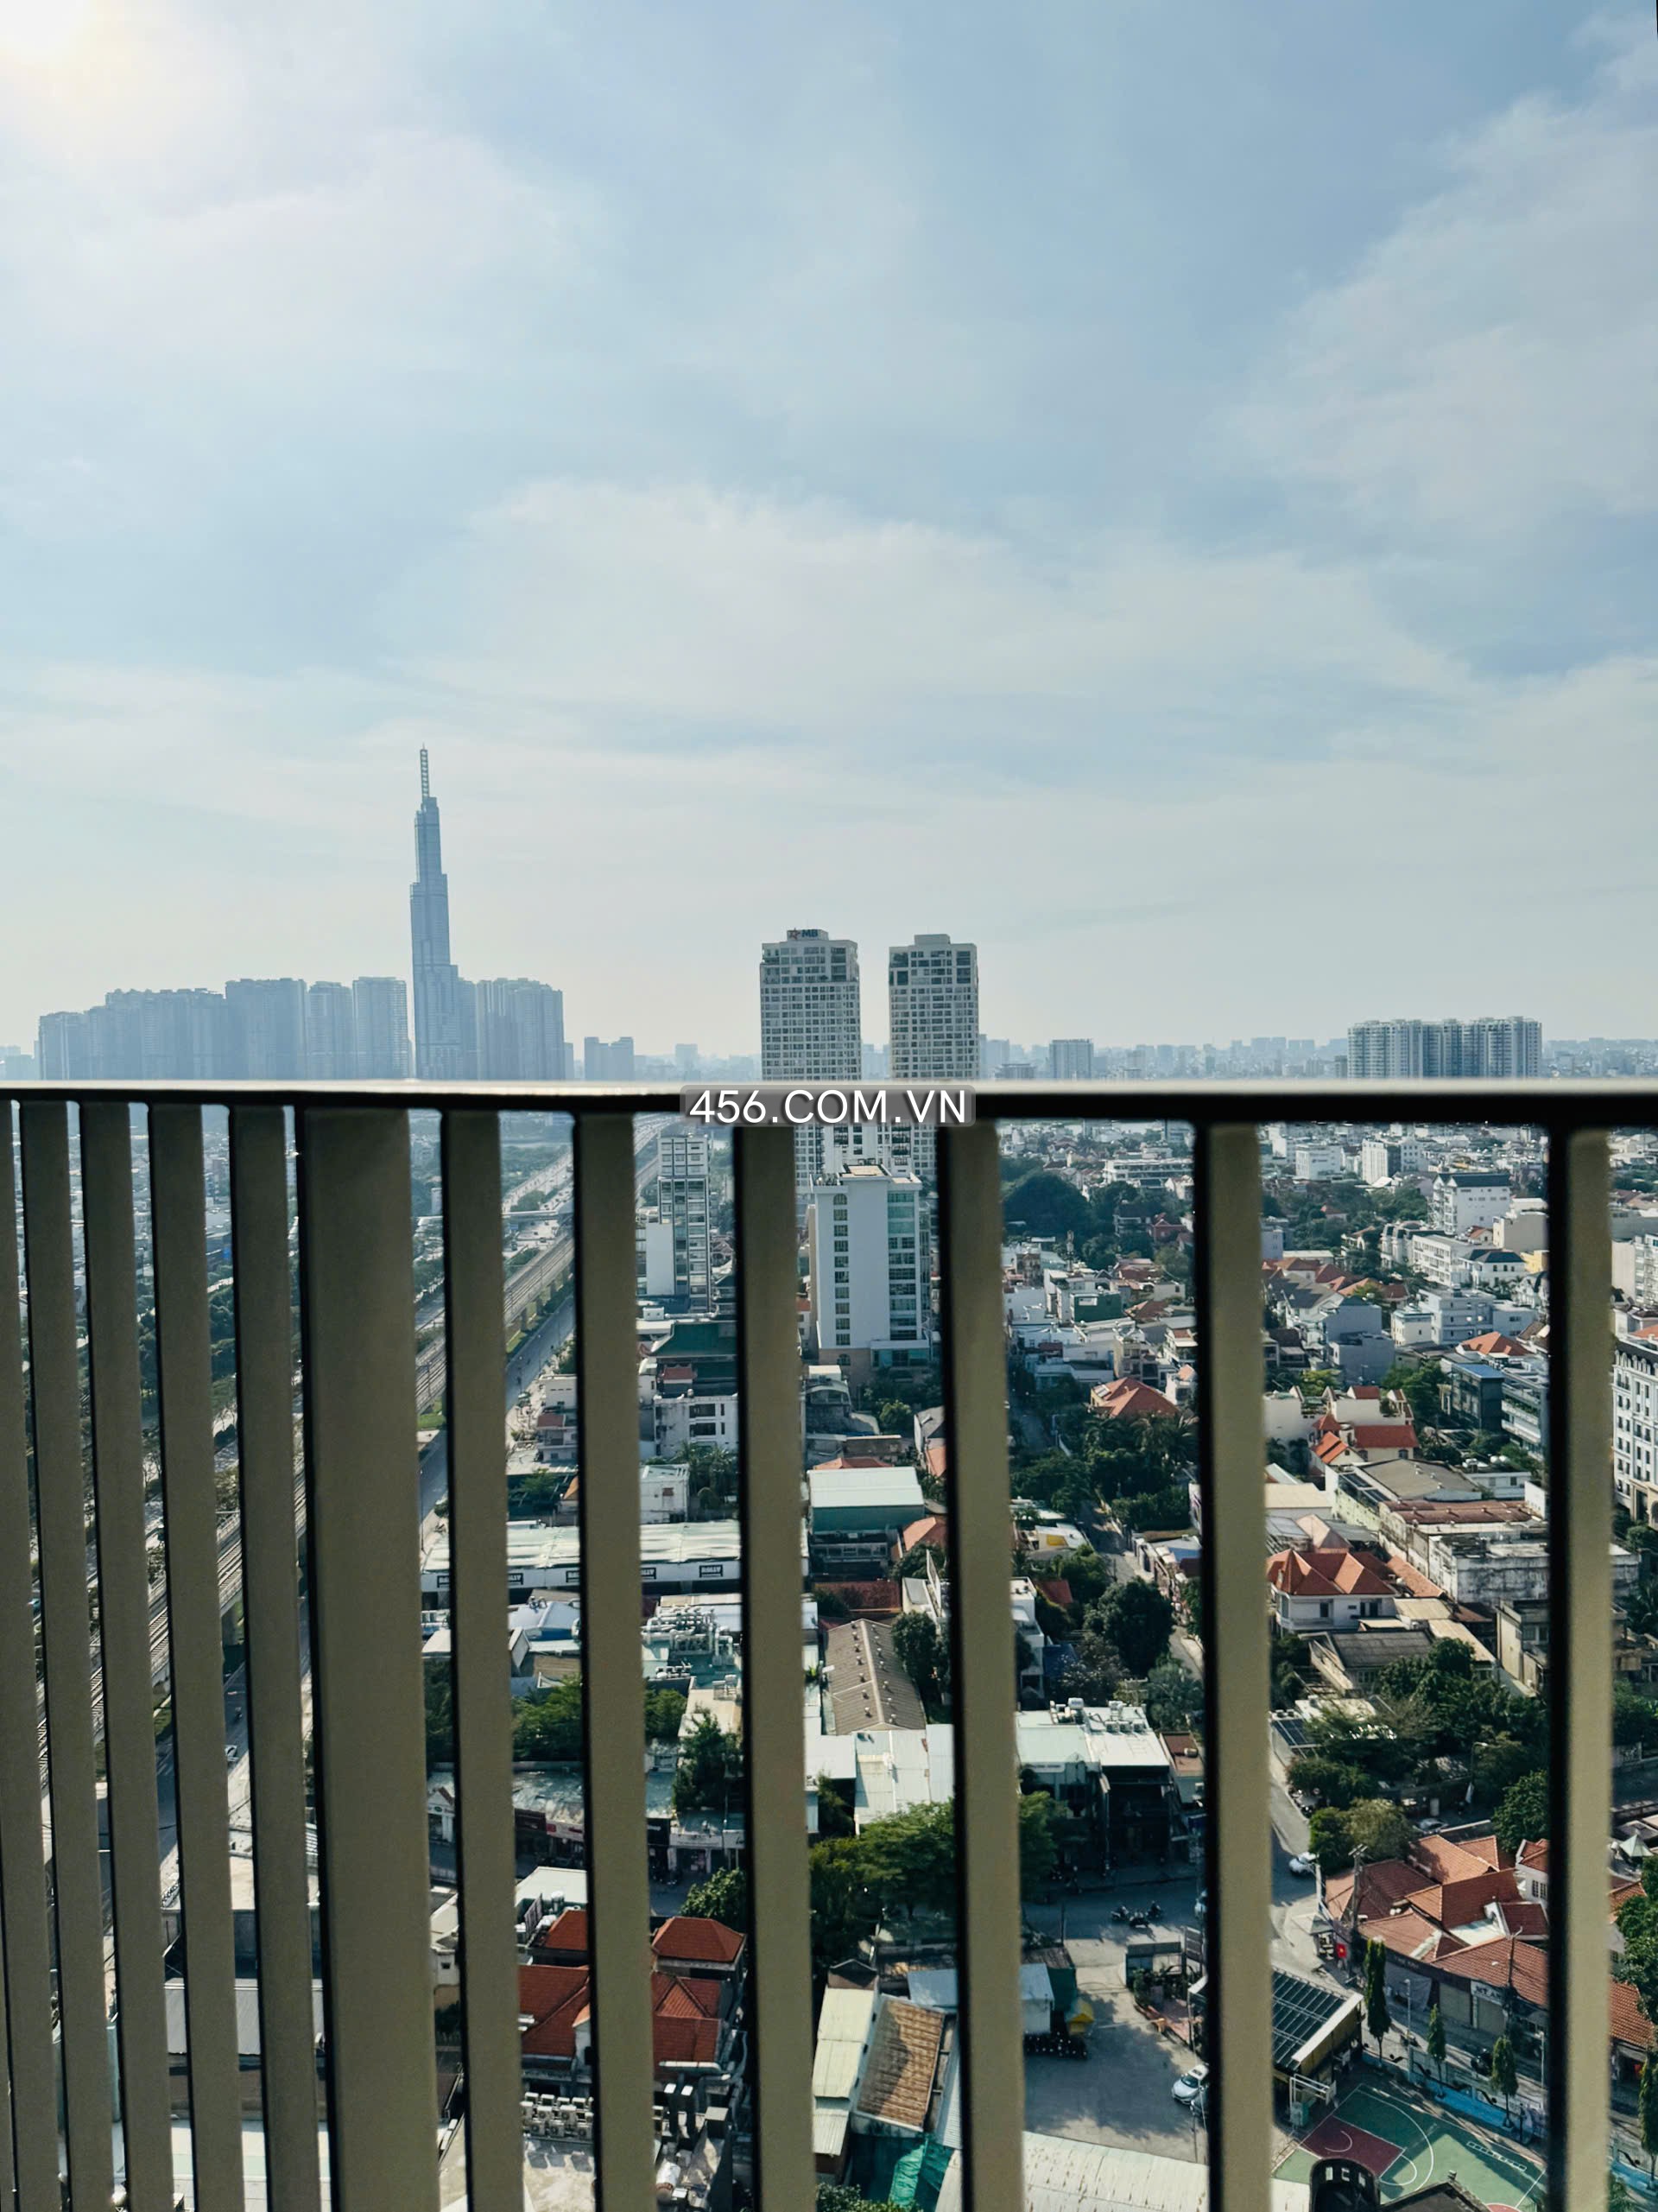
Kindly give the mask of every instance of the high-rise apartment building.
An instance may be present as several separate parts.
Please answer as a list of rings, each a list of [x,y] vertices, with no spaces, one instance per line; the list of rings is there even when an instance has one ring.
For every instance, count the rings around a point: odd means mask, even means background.
[[[670,1295],[693,1309],[707,1309],[712,1307],[712,1278],[710,1236],[711,1213],[708,1138],[700,1133],[669,1129],[659,1134],[656,1144],[657,1215],[664,1231],[663,1245],[671,1249],[672,1289]]]
[[[877,1163],[867,1163],[812,1185],[808,1213],[810,1328],[818,1356],[860,1371],[872,1365],[903,1364],[925,1357],[930,1332],[930,1253],[927,1210],[920,1182],[914,1176],[892,1174]]]
[[[464,981],[451,959],[447,881],[442,864],[439,804],[431,794],[427,750],[422,746],[420,755],[421,801],[414,820],[418,876],[409,889],[416,1074],[421,1080],[440,1081],[471,1079],[476,1069],[475,1024],[471,986]]]
[[[976,946],[953,943],[948,935],[919,935],[908,947],[892,948],[889,961],[891,1075],[896,1080],[974,1081],[979,1070],[978,975]]]
[[[1091,1080],[1094,1071],[1094,1052],[1092,1040],[1085,1038],[1052,1039],[1048,1050],[1048,1070],[1051,1080]]]
[[[351,987],[339,983],[321,982],[311,985],[305,997],[305,1045],[307,1075],[313,1081],[349,1080],[357,1074],[355,1006]]]
[[[630,1081],[636,1079],[635,1047],[633,1036],[626,1035],[610,1043],[592,1036],[583,1038],[583,1080],[589,1081]]]
[[[408,989],[402,977],[358,977],[351,985],[356,1058],[354,1073],[363,1080],[405,1080],[411,1074],[412,1062],[408,1025]]]
[[[790,929],[784,939],[763,944],[760,968],[762,1081],[857,1079],[862,1068],[859,972],[856,943],[817,929]]]
[[[1403,1081],[1419,1077],[1495,1078],[1537,1075],[1541,1071],[1541,1023],[1516,1016],[1505,1017],[1480,1017],[1471,1021],[1402,1019],[1364,1022],[1349,1028],[1346,1072],[1353,1078]]]
[[[307,1063],[307,995],[305,984],[296,978],[245,979],[226,981],[225,1000],[230,1023],[232,1055],[239,1073],[254,1081],[283,1081],[304,1075]]]
[[[820,928],[789,929],[783,939],[763,943],[759,974],[761,1008],[761,1080],[830,1081],[859,1079],[864,1070],[857,948],[854,941],[835,938]],[[803,1221],[811,1183],[823,1172],[823,1131],[806,1126],[794,1132],[798,1217]]]
[[[80,1013],[61,1012],[43,1016],[39,1027],[37,1060],[43,1080],[100,1079],[208,1081],[235,1078],[244,1070],[225,995],[205,990],[113,992],[101,1004]]]
[[[563,993],[542,983],[522,978],[482,980],[475,984],[478,1074],[484,1080],[526,1082],[558,1082],[564,1075]]]

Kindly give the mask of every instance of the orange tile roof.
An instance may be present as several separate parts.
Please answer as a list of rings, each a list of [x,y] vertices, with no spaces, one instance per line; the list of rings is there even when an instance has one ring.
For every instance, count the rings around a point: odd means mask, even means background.
[[[1416,1960],[1434,1955],[1446,1941],[1444,1931],[1418,1911],[1408,1908],[1359,1922],[1357,1933],[1364,1943],[1377,1942],[1395,1955]]]
[[[1176,1409],[1172,1401],[1155,1390],[1131,1378],[1123,1377],[1108,1385],[1098,1385],[1091,1394],[1091,1403],[1094,1410],[1111,1418],[1141,1418],[1175,1415]]]
[[[1441,1885],[1478,1877],[1494,1867],[1508,1872],[1515,1862],[1491,1837],[1475,1838],[1465,1842],[1440,1835],[1415,1837],[1408,1847],[1413,1861]]]
[[[652,1949],[659,1958],[687,1959],[728,1965],[735,1962],[744,1949],[746,1937],[710,1917],[680,1915],[668,1918],[652,1937]]]
[[[1517,1903],[1521,1895],[1513,1873],[1493,1867],[1467,1877],[1446,1881],[1414,1892],[1405,1902],[1443,1929],[1459,1928],[1482,1916],[1487,1905]]]
[[[570,1951],[585,1957],[590,1948],[587,1915],[585,1907],[566,1907],[547,1926],[538,1932],[535,1939],[537,1945],[543,1949]]]
[[[1274,1555],[1268,1562],[1269,1585],[1289,1596],[1326,1598],[1335,1595],[1383,1596],[1391,1594],[1389,1581],[1359,1554],[1345,1545],[1290,1549]]]
[[[1385,1912],[1423,1887],[1421,1870],[1405,1860],[1395,1860],[1376,1861],[1362,1867],[1361,1910],[1374,1914],[1379,1906]],[[1325,1890],[1326,1906],[1332,1917],[1345,1917],[1351,1904],[1355,1876],[1350,1873],[1328,1879]]]

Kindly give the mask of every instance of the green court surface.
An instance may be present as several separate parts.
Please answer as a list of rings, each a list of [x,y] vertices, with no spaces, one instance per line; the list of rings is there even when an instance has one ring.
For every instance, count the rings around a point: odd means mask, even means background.
[[[1471,2124],[1446,2113],[1421,2092],[1369,2084],[1356,2088],[1333,2107],[1322,2110],[1298,2147],[1275,2170],[1276,2178],[1307,2182],[1316,2156],[1356,2155],[1375,2167],[1391,2145],[1396,2155],[1380,2170],[1380,2193],[1384,2202],[1454,2176],[1461,2186],[1485,2206],[1521,2212],[1541,2204],[1545,2175],[1541,2163],[1517,2146],[1489,2140]]]

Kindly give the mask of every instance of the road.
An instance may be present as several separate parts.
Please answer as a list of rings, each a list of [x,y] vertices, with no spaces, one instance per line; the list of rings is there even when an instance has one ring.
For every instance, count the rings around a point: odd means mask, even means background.
[[[567,1232],[551,1239],[509,1270],[506,1281],[505,1325],[509,1336],[515,1332],[526,1312],[552,1285],[568,1276],[574,1259],[573,1233]],[[444,1371],[444,1340],[441,1326],[441,1299],[434,1295],[417,1314],[417,1323],[437,1330],[417,1360],[417,1409],[423,1412],[441,1396]],[[665,1117],[641,1118],[635,1125],[636,1195],[649,1182],[654,1166],[655,1138]],[[568,1181],[573,1171],[573,1160],[567,1157],[541,1174],[551,1176],[554,1188]],[[509,1209],[517,1189],[507,1195],[506,1206]]]

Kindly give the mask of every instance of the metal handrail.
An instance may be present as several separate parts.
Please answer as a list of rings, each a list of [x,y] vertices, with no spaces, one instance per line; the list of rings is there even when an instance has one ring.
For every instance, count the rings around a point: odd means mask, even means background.
[[[156,1233],[184,1536],[202,1555],[204,1280],[188,1249],[199,1150],[188,1140],[188,1107],[228,1108],[233,1222],[255,1292],[238,1301],[244,1484],[292,1485],[283,1131],[272,1107],[292,1111],[299,1157],[308,1548],[335,2202],[435,2206],[431,2050],[414,1993],[422,1986],[425,1863],[413,1446],[400,1417],[415,1378],[407,1194],[409,1113],[441,1115],[446,1219],[463,1957],[469,2049],[484,2088],[466,2123],[497,2130],[517,2103],[516,1950],[503,1869],[511,1864],[509,1803],[499,1803],[508,1690],[502,1499],[493,1429],[499,1256],[491,1169],[494,1116],[561,1112],[574,1116],[581,1377],[585,1677],[603,2212],[638,2212],[650,2200],[636,2131],[649,2114],[650,2031],[640,1946],[647,1887],[636,1773],[610,1749],[627,1742],[637,1685],[619,1629],[638,1614],[636,1534],[627,1506],[586,1476],[629,1459],[633,1163],[626,1122],[680,1111],[680,1087],[655,1084],[11,1082],[0,1093],[0,1207],[8,1201],[14,1100],[21,1109],[28,1279],[0,1255],[0,1653],[28,1651],[26,1391],[31,1396],[49,1543],[41,1546],[71,2189],[107,2194],[107,2053],[85,1929],[65,1911],[93,1911],[91,1713],[75,1616],[84,1601],[66,1108],[104,1100],[157,1109]],[[1604,1845],[1611,1812],[1609,1149],[1605,1131],[1658,1125],[1658,1084],[1636,1079],[999,1082],[974,1085],[978,1126],[939,1135],[966,2107],[971,2212],[1005,2212],[1020,2194],[1016,1854],[1004,1609],[1008,1474],[994,1124],[1152,1120],[1194,1130],[1208,1709],[1212,2201],[1222,2212],[1264,2212],[1270,2198],[1266,1619],[1260,1584],[1259,1125],[1286,1119],[1533,1127],[1547,1135],[1552,1389],[1550,2176],[1557,2202],[1585,2204],[1604,2183],[1607,2140]],[[797,1613],[767,1588],[749,1588],[745,1663],[760,2185],[768,2202],[792,2206],[811,2170],[810,2049],[801,2042],[807,1906]],[[296,1618],[283,1578],[265,1576],[249,1606],[257,1873],[273,2175],[301,2166],[296,2050],[270,2047],[309,2033],[310,1916],[275,1857],[303,1833],[298,1749],[272,1648]],[[744,1517],[747,1556],[798,1558],[793,1331],[769,1325],[794,1236],[792,1161],[787,1131],[736,1131],[740,1358],[744,1401]],[[19,2212],[56,2212],[57,2135],[41,2086],[50,2079],[49,1922],[40,1870],[25,1847],[35,1816],[34,1684],[0,1678],[0,1914],[7,1962],[8,2098]],[[223,1873],[202,1862],[223,1822],[202,1803],[218,1748],[201,1709],[190,1720],[183,1903],[202,1898],[223,1980]],[[130,1367],[105,1356],[92,1425],[100,1480],[116,1483],[130,1457]],[[155,1973],[153,1877],[117,1879],[117,1968],[136,1987]],[[229,2108],[222,2050],[192,2052],[200,2069],[215,2201],[229,2201]],[[156,2079],[156,1992],[123,2007],[123,2095]],[[111,1788],[138,1770],[145,1700],[112,1701],[106,1723]],[[472,2164],[478,2212],[513,2202],[516,2152],[492,2138]],[[133,1325],[117,1258],[96,1274],[98,1347]],[[111,1150],[126,1132],[97,1119],[102,1182],[90,1226],[101,1250],[113,1245]],[[282,1516],[262,1492],[242,1524],[277,1538]],[[207,1653],[198,1605],[192,1709],[204,1708]],[[35,1332],[26,1379],[15,1356],[25,1289]],[[128,2140],[155,2144],[155,2115],[134,2114]],[[7,1735],[12,1705],[29,1714],[21,1749]]]

